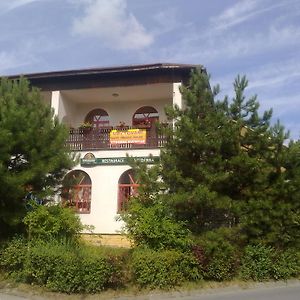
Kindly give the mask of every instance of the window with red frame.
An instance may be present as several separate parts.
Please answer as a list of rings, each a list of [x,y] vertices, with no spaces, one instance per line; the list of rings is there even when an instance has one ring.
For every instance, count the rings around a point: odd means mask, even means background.
[[[131,197],[137,195],[138,191],[139,184],[135,181],[134,174],[133,170],[132,169],[125,171],[120,177],[118,183],[118,211],[122,211],[126,210],[127,204]]]
[[[90,213],[91,209],[91,191],[92,185],[91,180],[88,174],[80,170],[74,170],[67,174],[64,180],[63,185],[62,200],[64,205],[68,207],[73,207],[77,213]]]
[[[135,126],[143,125],[150,126],[156,122],[160,121],[159,120],[159,116],[158,111],[154,108],[150,106],[143,106],[136,111],[133,116],[132,123]]]
[[[105,127],[109,126],[109,117],[108,113],[104,110],[99,108],[100,109],[95,109],[89,112],[86,117],[85,120],[85,122],[92,124],[93,128],[98,128]]]

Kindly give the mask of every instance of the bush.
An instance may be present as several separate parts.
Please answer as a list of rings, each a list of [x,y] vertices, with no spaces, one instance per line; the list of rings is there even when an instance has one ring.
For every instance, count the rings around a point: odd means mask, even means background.
[[[270,279],[286,279],[300,275],[300,257],[299,252],[292,250],[288,250],[284,252],[275,249],[269,246],[261,245],[248,245],[245,249],[240,271],[240,275],[243,279],[248,280],[250,279],[260,281]]]
[[[238,248],[229,241],[231,233],[229,229],[222,228],[217,230],[208,232],[202,235],[193,248],[193,252],[199,263],[202,269],[204,278],[209,280],[213,280],[220,281],[232,279],[236,272],[238,265]]]
[[[176,249],[187,250],[190,246],[191,243],[189,231],[185,228],[183,224],[174,220],[165,204],[159,201],[147,206],[138,199],[132,199],[129,206],[128,210],[122,214],[122,220],[126,223],[125,228],[130,239],[134,242],[135,246],[144,246],[153,250]]]
[[[28,246],[27,242],[24,238],[20,237],[16,237],[12,239],[12,240],[2,247],[1,251],[0,260],[0,268],[6,272],[11,277],[18,281],[23,281],[26,276],[24,273],[24,268],[28,253]]]
[[[175,250],[166,250],[156,251],[148,249],[136,249],[132,255],[131,268],[133,279],[140,287],[159,288],[169,288],[178,285],[187,280],[195,281],[201,279],[201,277],[197,263],[193,256],[191,254],[185,253]]]
[[[78,235],[83,228],[79,218],[72,210],[68,208],[64,208],[59,205],[48,206],[39,206],[35,207],[33,211],[28,212],[24,220],[28,234],[30,239],[40,239],[47,240],[55,238],[56,239],[63,239],[72,240],[76,239]]]
[[[15,278],[23,282],[36,284],[45,286],[54,291],[70,293],[84,292],[94,293],[109,287],[122,286],[122,277],[121,275],[123,259],[124,256],[117,255],[111,256],[102,254],[101,248],[91,250],[90,248],[80,244],[68,243],[62,243],[56,240],[51,240],[47,242],[36,241],[29,243],[20,239],[15,239],[3,250],[0,261],[0,265],[2,269]]]
[[[241,262],[240,274],[242,278],[247,280],[252,279],[258,281],[266,280],[272,277],[273,264],[273,260],[275,253],[274,249],[272,247],[261,245],[249,245],[245,247],[244,255]]]
[[[290,249],[284,252],[277,252],[273,266],[273,278],[277,280],[280,279],[286,279],[299,276],[300,272],[300,252],[292,249]]]

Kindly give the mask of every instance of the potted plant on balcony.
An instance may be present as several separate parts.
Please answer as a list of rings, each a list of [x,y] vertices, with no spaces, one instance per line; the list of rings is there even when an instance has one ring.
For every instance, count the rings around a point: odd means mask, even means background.
[[[82,123],[79,127],[79,129],[83,131],[83,132],[87,132],[92,131],[90,130],[94,127],[93,126],[90,122],[86,122]]]
[[[118,125],[115,127],[118,129],[122,129],[120,130],[124,129],[128,129],[130,127],[127,125],[126,124],[124,121],[120,121]]]
[[[140,122],[139,127],[142,128],[150,128],[152,124],[151,125],[151,121],[147,118],[145,119],[144,120]]]

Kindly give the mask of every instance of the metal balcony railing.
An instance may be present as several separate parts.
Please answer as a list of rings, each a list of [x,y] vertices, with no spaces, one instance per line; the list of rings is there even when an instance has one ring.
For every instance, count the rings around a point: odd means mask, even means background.
[[[158,148],[163,147],[166,141],[166,137],[159,133],[156,126],[146,127],[139,127],[141,126],[133,127],[126,126],[124,127],[115,127],[93,128],[86,128],[70,129],[70,133],[66,143],[69,147],[70,150],[75,151],[113,149],[135,149]],[[110,141],[110,131],[116,129],[119,131],[125,131],[131,129],[142,129],[146,130],[146,139],[144,143],[124,143],[112,144]]]

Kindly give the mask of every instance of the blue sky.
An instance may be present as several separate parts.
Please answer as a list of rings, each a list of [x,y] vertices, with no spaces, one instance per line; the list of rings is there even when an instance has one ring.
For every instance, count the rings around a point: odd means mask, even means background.
[[[0,75],[6,75],[83,68],[166,62],[201,64],[205,66],[210,74],[213,85],[219,83],[223,94],[232,95],[232,83],[237,74],[246,75],[249,80],[249,87],[246,92],[250,95],[257,94],[262,109],[274,108],[273,120],[279,119],[291,133],[292,137],[298,139],[300,135],[300,0],[128,0],[0,0]]]

